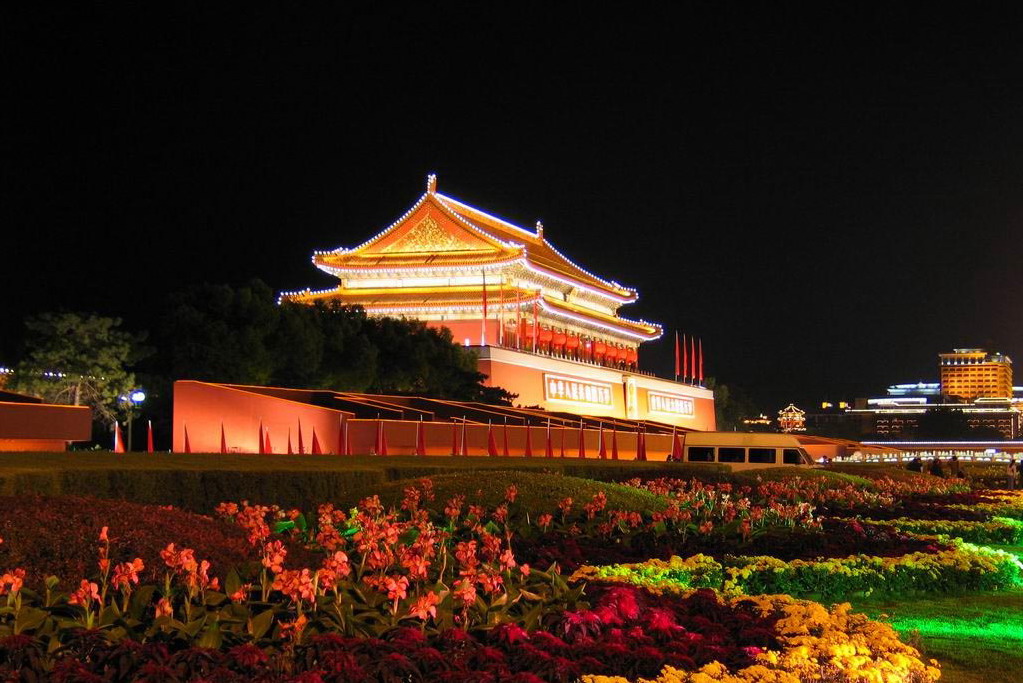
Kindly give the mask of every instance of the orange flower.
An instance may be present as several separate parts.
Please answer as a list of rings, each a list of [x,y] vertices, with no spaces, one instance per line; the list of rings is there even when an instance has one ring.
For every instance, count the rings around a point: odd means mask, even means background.
[[[437,614],[436,606],[439,602],[439,598],[437,594],[432,592],[427,592],[416,600],[410,608],[409,616],[417,618],[424,621],[429,617],[436,618]]]
[[[115,566],[114,573],[111,583],[114,587],[123,589],[130,588],[130,584],[139,584],[139,578],[138,573],[144,569],[144,561],[140,558],[136,558],[130,563],[121,563]]]
[[[79,588],[70,595],[69,600],[69,604],[74,604],[81,605],[88,608],[92,601],[96,601],[100,600],[99,588],[97,584],[83,579]]]
[[[156,618],[165,617],[173,617],[173,608],[169,598],[161,598],[158,602],[155,608],[155,614]]]

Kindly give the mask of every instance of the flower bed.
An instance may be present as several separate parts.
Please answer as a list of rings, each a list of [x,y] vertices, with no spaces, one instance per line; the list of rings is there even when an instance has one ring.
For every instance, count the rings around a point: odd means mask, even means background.
[[[968,590],[999,590],[1023,584],[1023,565],[1014,554],[957,541],[954,549],[930,553],[919,552],[895,558],[855,555],[847,558],[816,561],[795,560],[787,562],[768,556],[750,557],[726,557],[720,562],[712,557],[674,558],[668,561],[652,560],[643,563],[582,568],[573,575],[576,580],[620,580],[650,588],[674,587],[681,588],[708,587],[719,588],[729,594],[767,594],[782,593],[796,596],[829,599],[860,593],[954,592]]]
[[[752,598],[732,598],[728,604],[751,605],[763,613],[782,613],[775,627],[780,648],[755,655],[756,663],[746,667],[730,667],[719,662],[712,663],[697,670],[682,670],[668,665],[655,679],[644,679],[644,683],[710,683],[715,680],[730,683],[800,683],[804,681],[858,682],[895,681],[923,683],[939,680],[940,672],[934,659],[924,664],[917,650],[901,642],[891,627],[852,613],[848,603],[834,606],[829,610],[816,603],[793,599],[788,596],[775,595]],[[584,683],[630,683],[629,677],[589,675],[581,677]]]
[[[1012,545],[1023,545],[1023,521],[1005,517],[995,517],[988,521],[973,521],[929,520],[898,518],[881,522],[870,520],[864,520],[864,524],[875,526],[892,526],[911,534],[942,535],[977,544]]]

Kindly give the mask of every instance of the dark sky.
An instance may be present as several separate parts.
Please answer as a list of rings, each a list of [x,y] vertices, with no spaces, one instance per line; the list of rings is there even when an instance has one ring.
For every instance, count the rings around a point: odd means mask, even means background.
[[[623,2],[607,15],[590,3],[567,5],[554,17],[546,4],[419,4],[415,10],[352,2],[332,15],[304,15],[287,6],[210,11],[209,4],[156,11],[80,3],[73,11],[0,16],[4,93],[0,180],[3,352],[8,354],[24,314],[63,307],[122,315],[134,326],[149,327],[169,292],[200,281],[239,282],[258,276],[279,290],[330,284],[308,261],[313,250],[360,243],[396,218],[422,193],[427,172],[438,172],[441,191],[527,227],[542,218],[548,239],[582,266],[640,290],[640,302],[621,311],[704,337],[708,372],[761,398],[765,408],[876,393],[889,383],[934,378],[938,351],[972,345],[1023,355],[1023,48],[1020,15],[970,5],[968,14],[936,16],[933,4],[906,8],[771,3],[758,13],[723,3],[673,4],[671,14]],[[672,350],[667,337],[640,352],[643,365],[668,373]]]

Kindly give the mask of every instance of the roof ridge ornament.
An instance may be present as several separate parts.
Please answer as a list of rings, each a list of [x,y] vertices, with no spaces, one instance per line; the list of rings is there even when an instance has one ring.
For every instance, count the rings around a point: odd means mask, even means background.
[[[543,234],[544,228],[541,220],[536,220],[536,235],[538,239],[543,240]]]
[[[427,175],[427,185],[426,190],[428,194],[435,194],[437,190],[437,175],[433,173]]]

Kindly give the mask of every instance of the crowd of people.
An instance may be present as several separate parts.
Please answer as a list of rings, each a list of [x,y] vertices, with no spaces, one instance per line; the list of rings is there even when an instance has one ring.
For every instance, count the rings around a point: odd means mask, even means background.
[[[926,472],[934,476],[944,478],[946,474],[945,467],[940,457],[935,457],[926,465],[920,456],[916,456],[907,466],[908,470],[916,472]],[[1018,463],[1012,455],[1006,466],[1005,472],[1009,489],[1014,489],[1023,482],[1023,458]],[[956,455],[952,455],[947,461],[948,477],[957,478],[964,476],[959,460]]]

